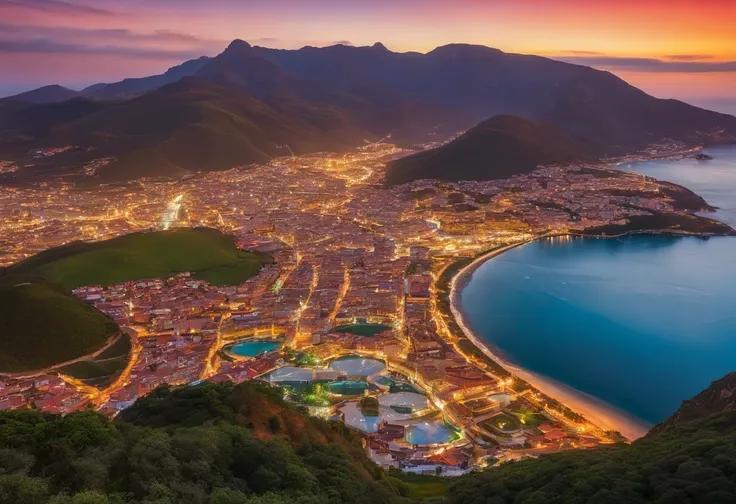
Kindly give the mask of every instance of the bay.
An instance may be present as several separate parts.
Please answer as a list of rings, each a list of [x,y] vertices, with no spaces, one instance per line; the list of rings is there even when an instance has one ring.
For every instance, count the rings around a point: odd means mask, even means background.
[[[705,148],[702,152],[713,157],[712,160],[700,161],[696,159],[649,161],[619,164],[615,167],[621,170],[633,171],[662,180],[672,182],[686,187],[704,198],[710,205],[718,208],[717,212],[704,215],[726,222],[733,227],[736,226],[736,145]]]
[[[579,238],[536,241],[509,251],[482,264],[474,273],[460,294],[460,305],[466,320],[478,336],[507,359],[523,368],[590,395],[651,424],[661,421],[677,409],[682,401],[691,397],[725,374],[736,369],[736,238],[681,238],[643,235],[614,239]]]

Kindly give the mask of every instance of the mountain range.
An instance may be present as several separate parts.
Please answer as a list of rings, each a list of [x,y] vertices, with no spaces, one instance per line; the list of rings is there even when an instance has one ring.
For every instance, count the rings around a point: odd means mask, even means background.
[[[661,141],[676,140],[691,145],[736,140],[736,117],[696,108],[679,101],[656,99],[609,73],[536,56],[512,54],[482,46],[455,44],[438,48],[426,54],[392,52],[380,43],[366,48],[338,45],[323,48],[307,47],[297,50],[267,49],[235,39],[220,55],[187,61],[160,75],[91,86],[79,92],[52,85],[0,101],[0,157],[31,166],[5,176],[5,180],[57,176],[76,172],[85,162],[104,157],[114,160],[96,171],[99,181],[131,179],[143,175],[177,176],[202,170],[215,170],[264,161],[285,153],[278,145],[288,144],[294,153],[348,149],[391,134],[392,141],[403,145],[444,139],[497,115],[514,115],[534,122],[548,147],[564,137],[568,146],[555,149],[555,157],[573,145],[584,145],[586,154],[598,157],[621,155]],[[29,150],[64,145],[80,147],[48,158],[28,160]]]

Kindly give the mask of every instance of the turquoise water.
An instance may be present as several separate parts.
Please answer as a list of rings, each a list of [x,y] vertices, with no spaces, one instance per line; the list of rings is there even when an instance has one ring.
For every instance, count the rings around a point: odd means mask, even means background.
[[[392,392],[407,392],[419,394],[424,394],[424,392],[411,384],[406,382],[398,382],[386,376],[379,376],[373,380],[380,385],[391,387],[390,388]]]
[[[269,341],[260,341],[254,340],[235,344],[226,348],[226,350],[233,354],[245,357],[254,357],[262,353],[274,350],[280,347],[280,343]]]
[[[736,146],[724,146],[704,149],[704,153],[711,155],[714,159],[706,161],[698,161],[694,159],[688,159],[680,161],[652,161],[623,164],[616,167],[620,169],[638,172],[662,180],[668,181],[682,185],[702,196],[709,204],[718,208],[717,212],[708,216],[726,222],[732,226],[736,226]]]
[[[453,440],[457,437],[457,433],[446,425],[441,421],[432,421],[428,422],[420,422],[406,427],[404,439],[411,444],[416,445],[422,445],[441,444],[449,442]]]
[[[462,292],[460,301],[468,322],[479,336],[510,360],[529,370],[588,393],[648,422],[659,422],[678,408],[682,400],[692,397],[714,380],[736,369],[736,238],[677,238],[658,236],[636,236],[619,239],[582,239],[537,241],[509,251],[485,263],[477,269]]]
[[[358,381],[342,381],[338,382],[334,382],[328,383],[328,388],[331,393],[342,395],[362,395],[369,386],[366,382]]]
[[[384,376],[378,376],[378,377],[374,379],[374,382],[384,386],[389,386],[389,387],[395,384],[395,381],[388,377]]]

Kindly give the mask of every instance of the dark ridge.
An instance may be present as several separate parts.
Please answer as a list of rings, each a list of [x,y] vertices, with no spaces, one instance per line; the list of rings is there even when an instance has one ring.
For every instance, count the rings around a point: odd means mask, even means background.
[[[68,100],[82,95],[78,92],[58,85],[49,85],[29,91],[5,98],[4,100],[25,102],[38,104],[58,102]]]
[[[609,73],[536,56],[509,54],[487,47],[452,43],[425,54],[392,52],[379,43],[371,47],[337,46],[296,50],[273,50],[235,40],[219,56],[188,61],[160,75],[89,88],[83,93],[93,100],[138,101],[134,104],[111,104],[103,110],[60,122],[52,112],[48,124],[38,123],[30,134],[23,116],[24,102],[0,100],[0,156],[19,163],[37,164],[21,156],[32,148],[58,146],[61,142],[95,148],[94,155],[133,159],[126,164],[138,168],[117,170],[122,176],[188,173],[194,164],[186,161],[187,156],[203,161],[214,155],[215,162],[199,164],[217,170],[229,163],[261,162],[276,154],[269,144],[302,143],[301,152],[354,146],[389,135],[400,147],[444,139],[496,115],[513,115],[558,129],[541,131],[541,142],[532,143],[529,135],[511,135],[508,157],[513,160],[523,145],[536,155],[519,156],[525,171],[532,162],[554,162],[586,156],[590,147],[594,156],[613,156],[639,151],[654,143],[678,141],[690,146],[736,141],[736,117],[696,108],[681,102],[654,98]],[[203,86],[219,85],[221,97],[211,107],[190,103],[182,95],[176,107],[166,85],[195,76]],[[89,158],[79,153],[44,160],[41,166],[2,177],[9,179],[56,177],[59,169],[79,169]],[[162,135],[189,130],[183,155],[161,152]],[[562,132],[586,147],[582,153],[567,138],[555,153],[545,139]],[[205,130],[210,141],[192,142],[198,128]],[[147,132],[145,137],[135,132],[133,121],[123,124],[126,114]],[[316,138],[327,133],[338,138]],[[502,166],[498,173],[513,171]],[[233,111],[235,119],[229,119],[227,111]],[[487,176],[470,173],[471,178]]]
[[[503,464],[499,467],[461,477],[452,484],[445,498],[445,504],[496,503],[500,504],[585,502],[590,503],[728,503],[736,500],[736,410],[733,403],[736,398],[736,373],[731,373],[713,384],[695,398],[684,402],[680,410],[645,436],[630,445],[620,444],[539,456],[538,459]]]
[[[193,75],[201,69],[211,58],[203,56],[202,57],[188,61],[170,68],[163,74],[140,78],[127,78],[117,83],[101,84],[97,84],[84,89],[81,93],[88,98],[96,100],[121,100],[130,99],[139,96],[144,93],[154,90],[182,79]]]
[[[507,178],[514,175],[534,171],[539,165],[564,164],[582,160],[589,161],[595,159],[595,148],[571,137],[552,126],[527,120],[514,116],[500,115],[482,122],[451,142],[440,147],[412,155],[389,163],[386,178],[387,185],[400,184],[420,179],[461,180],[489,180]]]
[[[736,372],[733,372],[715,381],[705,390],[696,396],[683,402],[681,407],[665,421],[653,427],[647,435],[647,438],[655,438],[682,424],[722,413],[731,413],[736,412]]]

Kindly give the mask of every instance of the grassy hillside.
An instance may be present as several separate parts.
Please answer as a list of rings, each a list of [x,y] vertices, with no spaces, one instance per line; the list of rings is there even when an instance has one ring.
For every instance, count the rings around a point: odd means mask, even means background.
[[[0,412],[0,444],[4,447],[0,461],[0,496],[12,496],[13,504],[71,503],[120,504],[124,503],[255,504],[397,504],[411,502],[401,496],[398,486],[367,458],[355,435],[319,419],[306,417],[302,411],[285,403],[276,389],[247,383],[238,386],[209,384],[173,390],[160,389],[124,412],[121,419],[115,422],[93,412],[76,413],[65,417],[45,417],[34,411]]]
[[[514,175],[532,171],[539,165],[566,164],[579,160],[594,160],[596,149],[567,135],[555,127],[522,119],[514,116],[494,116],[471,129],[453,141],[440,147],[402,158],[389,163],[386,180],[389,185],[400,184],[420,179],[461,180],[489,180],[507,178]]]
[[[736,374],[732,373],[683,406],[681,410],[647,436],[629,445],[621,445],[543,456],[539,459],[505,464],[499,468],[461,478],[451,487],[446,500],[447,504],[617,503],[702,504],[733,503],[736,499],[736,414],[731,397],[736,389]]]
[[[81,360],[54,370],[81,380],[87,384],[95,386],[102,386],[111,382],[127,365],[130,359],[131,343],[130,337],[126,334],[122,333],[118,339],[98,355],[85,360]]]
[[[42,368],[77,358],[97,350],[120,331],[118,327],[102,313],[68,294],[61,285],[20,276],[0,277],[0,372],[18,372]]]
[[[130,234],[104,241],[87,243],[74,243],[45,251],[7,269],[8,274],[33,274],[64,285],[68,289],[95,284],[107,285],[114,283],[145,278],[166,277],[185,271],[193,272],[195,276],[218,285],[238,284],[258,273],[263,263],[271,260],[267,256],[241,251],[236,248],[231,238],[214,229],[202,228],[184,228],[168,231]]]

